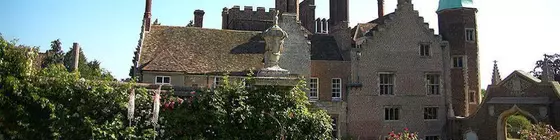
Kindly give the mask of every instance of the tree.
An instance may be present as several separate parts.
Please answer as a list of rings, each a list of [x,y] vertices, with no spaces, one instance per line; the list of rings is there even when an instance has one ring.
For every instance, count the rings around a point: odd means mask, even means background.
[[[49,66],[47,65],[56,64],[62,64],[64,59],[63,54],[64,56],[64,53],[62,49],[62,44],[59,38],[51,42],[51,49],[47,50],[46,53],[47,56],[43,62],[42,66],[43,68]]]
[[[92,61],[88,61],[85,55],[84,54],[82,49],[81,48],[79,54],[78,69],[80,73],[80,76],[86,79],[101,79],[114,80],[114,77],[108,71],[101,68],[100,66],[100,62],[96,60]],[[64,58],[64,65],[68,71],[72,71],[73,67],[74,59],[74,48],[70,48],[68,52],[65,53]]]
[[[153,138],[156,134],[151,125],[146,121],[149,114],[151,98],[145,89],[136,90],[137,116],[130,125],[126,117],[128,94],[133,84],[117,85],[109,81],[92,81],[80,80],[79,73],[70,73],[60,64],[53,64],[39,71],[30,65],[37,55],[37,48],[20,47],[13,43],[6,41],[0,35],[0,139],[117,139],[146,139]]]
[[[550,67],[553,74],[553,77],[555,81],[560,81],[560,54],[546,55],[545,53],[545,58],[549,61],[545,62],[548,63],[549,67]],[[545,63],[544,60],[538,60],[536,63],[536,65],[533,71],[530,72],[536,77],[540,79],[541,79],[542,73],[542,67],[543,67]]]
[[[143,88],[136,87],[134,83],[123,84],[101,79],[97,80],[84,80],[80,77],[81,71],[70,73],[64,65],[54,64],[40,70],[33,68],[31,64],[37,55],[37,48],[16,47],[15,43],[6,42],[0,35],[0,139],[150,139],[267,139],[329,139],[331,128],[330,118],[324,110],[311,107],[307,100],[303,89],[306,85],[303,81],[294,88],[278,86],[269,86],[249,87],[243,86],[240,82],[230,83],[224,78],[224,85],[214,89],[205,89],[198,91],[193,91],[188,97],[176,97],[171,90],[163,93],[163,106],[155,106],[163,109],[155,127],[151,122],[153,102],[158,98]],[[129,97],[133,97],[135,115],[129,120],[128,115]],[[90,67],[94,67],[98,63],[92,62]],[[251,84],[254,80],[250,79],[246,81]]]
[[[193,20],[190,20],[186,27],[194,27],[194,25]]]
[[[507,133],[508,137],[515,138],[520,138],[520,136],[519,132],[522,130],[530,128],[532,124],[531,123],[529,120],[522,115],[511,115],[513,116],[509,116],[506,120],[507,129]]]
[[[172,132],[167,138],[174,139],[232,139],[236,140],[243,139],[330,139],[332,129],[331,124],[331,119],[324,110],[316,108],[310,106],[303,90],[305,83],[301,83],[293,89],[289,87],[273,86],[245,87],[241,82],[230,82],[227,77],[223,81],[224,85],[219,87],[215,90],[208,90],[197,92],[191,92],[191,96],[184,98],[168,98],[164,103],[164,110],[161,116],[165,118],[165,133]],[[253,84],[252,78],[245,81]]]

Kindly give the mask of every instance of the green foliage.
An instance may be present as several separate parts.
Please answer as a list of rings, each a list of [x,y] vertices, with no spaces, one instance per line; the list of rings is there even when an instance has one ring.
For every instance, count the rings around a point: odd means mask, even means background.
[[[79,55],[80,59],[78,62],[78,68],[81,77],[86,79],[93,80],[114,80],[114,78],[111,74],[111,73],[106,70],[101,68],[100,66],[100,62],[96,60],[92,61],[88,61],[84,54],[82,50],[80,49]],[[69,51],[64,54],[64,65],[67,69],[68,71],[72,71],[73,67],[73,63],[74,59],[73,60],[75,50],[72,48],[70,48]]]
[[[534,69],[530,72],[536,77],[541,78],[542,74],[542,68],[546,62],[550,67],[552,72],[553,78],[555,81],[559,81],[560,83],[560,54],[555,54],[549,55],[545,54],[544,57],[549,61],[545,62],[543,61],[545,60],[540,60],[536,61]]]
[[[302,88],[306,84],[302,83],[293,89],[286,87],[272,86],[246,87],[238,82],[229,82],[227,77],[223,80],[224,85],[219,87],[215,90],[209,90],[197,92],[191,92],[191,96],[184,98],[168,98],[164,104],[165,108],[162,115],[165,119],[165,131],[171,133],[167,138],[176,139],[279,139],[283,138],[290,139],[330,139],[331,125],[330,118],[324,110],[310,108]],[[253,83],[250,79],[246,82]]]
[[[45,68],[38,71],[32,67],[32,62],[37,53],[36,49],[24,47],[16,47],[15,43],[10,43],[0,37],[0,136],[9,139],[147,139],[276,139],[284,138],[289,139],[330,139],[331,125],[329,116],[322,110],[315,108],[310,108],[303,90],[305,83],[301,83],[294,88],[270,86],[254,87],[247,88],[239,83],[229,83],[225,77],[224,85],[214,90],[207,90],[194,92],[186,98],[174,97],[172,91],[163,94],[163,107],[158,126],[153,126],[151,122],[153,101],[152,96],[146,89],[133,87],[133,83],[124,84],[105,80],[83,80],[80,76],[81,72],[75,73],[68,72],[66,67],[60,64],[52,64]],[[132,89],[135,89],[135,115],[132,119],[127,118],[128,110],[128,97]],[[96,63],[89,65],[94,67]],[[250,78],[248,82],[253,83]]]
[[[560,140],[560,131],[555,130],[552,126],[547,124],[539,123],[540,124],[532,125],[528,128],[525,129],[521,131],[521,134],[523,139],[532,140]]]
[[[63,57],[64,53],[62,49],[62,44],[60,40],[61,39],[57,39],[51,42],[51,49],[49,50],[47,50],[46,54],[47,56],[43,62],[42,66],[43,68],[49,66],[47,65],[55,64],[59,64],[63,63]]]
[[[0,94],[0,134],[9,139],[92,139],[110,139],[129,138],[147,139],[154,136],[155,132],[149,124],[143,123],[145,116],[149,116],[149,111],[144,110],[150,105],[150,97],[146,90],[139,89],[137,93],[138,118],[134,119],[133,123],[129,125],[126,116],[127,110],[126,106],[128,94],[128,90],[132,88],[130,84],[126,85],[116,85],[107,81],[91,81],[79,80],[78,73],[70,73],[60,64],[54,64],[37,72],[32,66],[32,62],[38,50],[25,47],[16,47],[15,43],[8,42],[0,38]]]
[[[193,20],[190,20],[186,27],[194,27],[194,25]]]
[[[506,121],[508,137],[517,138],[519,138],[520,137],[519,132],[524,129],[530,128],[532,124],[531,123],[527,118],[521,115],[512,115],[507,118]]]

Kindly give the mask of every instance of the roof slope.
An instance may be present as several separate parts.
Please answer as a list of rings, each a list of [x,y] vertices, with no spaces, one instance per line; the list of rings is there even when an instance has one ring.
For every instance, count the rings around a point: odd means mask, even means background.
[[[474,8],[473,1],[474,0],[440,0],[439,2],[439,6],[437,11],[445,10],[447,9],[464,8],[462,7]]]
[[[311,60],[336,60],[341,61],[343,60],[342,55],[340,51],[336,41],[334,37],[330,35],[324,34],[314,34],[316,35],[311,35],[310,39],[311,41]]]
[[[260,36],[260,32],[208,29],[192,27],[172,26],[160,26],[154,25],[144,39],[140,56],[140,69],[146,71],[166,71],[183,72],[195,74],[223,72],[238,72],[263,67],[263,56],[265,44]]]

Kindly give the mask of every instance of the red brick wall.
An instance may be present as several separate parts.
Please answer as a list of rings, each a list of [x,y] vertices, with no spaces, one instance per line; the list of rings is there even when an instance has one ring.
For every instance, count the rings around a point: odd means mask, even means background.
[[[342,82],[342,90],[341,99],[345,101],[346,94],[347,94],[345,85],[349,82],[350,72],[350,62],[346,61],[336,61],[316,60],[311,60],[311,77],[315,77],[319,78],[319,100],[324,101],[331,101],[331,78],[341,78]]]

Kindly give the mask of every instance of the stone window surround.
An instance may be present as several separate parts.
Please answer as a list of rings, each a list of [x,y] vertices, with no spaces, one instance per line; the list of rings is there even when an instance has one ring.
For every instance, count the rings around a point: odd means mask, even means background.
[[[212,86],[214,88],[215,88],[221,84],[222,84],[223,77],[221,76],[215,76],[214,79]]]
[[[441,96],[443,91],[442,86],[442,81],[440,72],[426,72],[425,75],[426,81],[425,83],[426,87],[425,85],[426,91],[426,95],[431,96]],[[430,94],[429,90],[430,88],[428,87],[433,86],[437,84],[431,84],[429,80],[428,81],[428,76],[430,76],[431,75],[437,75],[438,79],[438,84],[437,82],[438,88],[438,92],[439,90],[438,94]]]
[[[469,90],[468,95],[468,100],[469,104],[477,104],[477,100],[476,91],[472,90]],[[472,100],[473,99],[475,100]]]
[[[423,109],[423,120],[426,121],[437,121],[439,118],[439,112],[440,108],[437,106],[424,106]],[[426,119],[426,109],[429,109],[427,108],[431,108],[434,109],[435,107],[435,119]]]
[[[465,41],[470,42],[475,42],[476,40],[476,30],[473,28],[465,28]]]
[[[432,56],[431,43],[427,42],[423,42],[419,43],[419,49],[418,51],[420,56],[424,58],[428,58]],[[423,47],[427,47],[427,54],[424,54],[426,53],[422,51],[426,51],[426,48]]]
[[[310,86],[310,91],[309,100],[314,101],[318,100],[319,98],[319,92],[320,94],[319,89],[320,89],[319,87],[320,83],[319,82],[319,78],[317,77],[311,77],[310,80],[309,84],[310,83],[309,87]],[[316,95],[315,97],[311,96],[311,93],[314,91],[312,90],[314,89]],[[315,84],[315,88],[314,88],[312,88],[311,84],[312,85]],[[315,83],[311,81],[315,80],[316,81]]]
[[[384,106],[383,118],[385,122],[391,122],[400,121],[402,116],[401,117],[402,111],[401,106],[391,105],[387,106]],[[388,108],[390,113],[391,111],[389,110],[393,110],[393,114],[390,114],[388,117],[386,113],[388,112],[387,110]],[[396,113],[395,111],[396,108]],[[387,119],[388,118],[390,119]]]
[[[466,61],[466,55],[452,55],[451,58],[451,67],[455,69],[461,69],[465,67]],[[455,62],[455,58],[460,58],[461,60],[461,65],[460,67],[455,65],[456,64]]]
[[[331,97],[333,101],[340,101],[342,96],[342,79],[340,78],[332,78],[331,81]],[[332,91],[336,89],[337,89],[338,89],[338,97],[332,96],[334,93],[336,96],[336,92]],[[338,83],[334,83],[334,80],[338,80]],[[338,84],[338,88],[335,87],[335,84]]]
[[[169,84],[171,83],[171,79],[170,76],[166,76],[158,75],[156,77],[155,75],[154,82],[156,84]],[[166,83],[165,80],[165,78],[167,78],[169,82]],[[161,82],[158,82],[158,78],[161,78]]]
[[[336,117],[333,115],[328,115],[331,116],[331,124],[333,129],[332,130],[332,136],[336,138],[338,137],[338,130],[339,132],[338,125],[338,117]]]
[[[377,95],[384,96],[395,96],[396,94],[396,84],[395,82],[396,76],[395,72],[387,71],[383,71],[385,72],[378,72],[377,75],[378,79],[377,77],[377,89],[378,87]],[[392,94],[381,94],[381,74],[390,74],[392,75]],[[387,84],[390,85],[391,85],[391,84]]]
[[[442,138],[438,135],[425,135],[424,140],[439,140]],[[428,139],[428,137],[433,137],[430,139]]]

